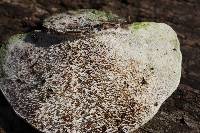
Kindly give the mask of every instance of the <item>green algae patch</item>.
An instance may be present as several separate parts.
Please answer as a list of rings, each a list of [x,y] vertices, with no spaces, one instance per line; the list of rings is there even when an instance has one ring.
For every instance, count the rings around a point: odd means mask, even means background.
[[[135,22],[137,23],[133,23],[130,27],[131,30],[134,30],[145,29],[151,25],[153,23],[149,22]]]
[[[75,15],[79,14],[79,15],[81,14],[85,16],[85,18],[86,18],[92,21],[97,21],[106,22],[115,21],[122,20],[118,15],[111,13],[113,12],[98,11],[100,10],[90,9],[82,9],[75,11],[71,11],[69,12]]]
[[[104,22],[109,21],[118,21],[119,19],[120,18],[116,15],[110,12],[107,12],[95,10],[90,10],[92,11],[88,11],[88,18],[94,21],[106,21]]]

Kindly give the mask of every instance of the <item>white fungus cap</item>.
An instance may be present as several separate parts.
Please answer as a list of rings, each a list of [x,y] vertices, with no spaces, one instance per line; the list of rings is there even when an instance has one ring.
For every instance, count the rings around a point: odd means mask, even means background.
[[[1,65],[5,75],[0,77],[0,88],[16,112],[29,123],[39,130],[48,133],[62,133],[66,132],[73,133],[100,132],[114,133],[119,131],[127,133],[132,132],[150,120],[157,112],[162,104],[176,89],[179,83],[181,74],[181,64],[182,58],[179,46],[180,45],[176,34],[172,28],[165,24],[161,23],[146,22],[144,23],[135,23],[128,25],[126,29],[120,27],[107,29],[96,32],[92,32],[91,35],[71,40],[64,39],[64,41],[56,36],[50,37],[53,40],[59,39],[47,47],[43,47],[36,45],[36,43],[43,44],[46,34],[41,32],[41,36],[32,36],[31,41],[27,39],[31,34],[18,35],[12,38],[8,45],[6,54],[4,56],[4,60]],[[46,25],[50,23],[62,23],[58,20],[64,21],[71,16],[62,14],[57,17],[54,16],[52,22],[49,19],[45,20],[46,27],[58,29],[55,24]]]

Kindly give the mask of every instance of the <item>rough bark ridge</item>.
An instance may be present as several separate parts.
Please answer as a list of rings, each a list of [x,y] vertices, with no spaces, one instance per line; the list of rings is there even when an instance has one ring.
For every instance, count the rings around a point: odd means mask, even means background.
[[[161,108],[158,114],[148,123],[137,131],[142,133],[155,132],[200,132],[200,92],[200,43],[199,45],[200,39],[200,1],[196,0],[172,0],[174,1],[166,0],[138,0],[134,1],[130,0],[94,0],[55,0],[2,0],[0,3],[0,42],[5,41],[10,35],[30,31],[34,29],[42,29],[41,24],[43,19],[51,14],[65,11],[69,9],[90,8],[102,9],[108,11],[110,10],[119,15],[125,17],[129,21],[149,21],[164,22],[173,27],[178,34],[179,39],[181,43],[181,49],[183,56],[183,67],[181,84],[173,96],[169,98]],[[0,99],[0,127],[2,127],[9,133],[27,132],[27,130],[34,132],[36,132],[15,115],[1,94]]]

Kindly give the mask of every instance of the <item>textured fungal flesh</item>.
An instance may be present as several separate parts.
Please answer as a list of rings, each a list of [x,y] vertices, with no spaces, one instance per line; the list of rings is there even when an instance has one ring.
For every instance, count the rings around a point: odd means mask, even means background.
[[[81,38],[77,37],[70,39],[66,36],[62,37],[58,35],[47,35],[51,33],[37,32],[16,36],[11,39],[7,45],[6,52],[3,57],[2,66],[2,70],[6,76],[0,78],[0,88],[16,112],[29,123],[41,131],[48,133],[55,132],[59,133],[68,132],[106,132],[110,133],[119,132],[130,132],[140,127],[154,116],[163,102],[170,96],[177,87],[180,79],[181,71],[181,56],[178,39],[175,32],[166,24],[154,23],[141,23],[141,25],[132,23],[127,29],[121,28],[111,28],[94,32]],[[44,38],[53,38],[52,41],[47,42]]]

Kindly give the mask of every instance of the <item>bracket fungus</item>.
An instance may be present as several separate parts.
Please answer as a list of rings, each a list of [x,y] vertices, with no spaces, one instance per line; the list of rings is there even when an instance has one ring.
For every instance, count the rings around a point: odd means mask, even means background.
[[[46,30],[16,35],[10,38],[4,47],[1,47],[0,60],[0,88],[3,93],[17,114],[23,118],[34,127],[43,132],[50,133],[101,132],[113,133],[118,131],[126,133],[132,132],[150,120],[157,112],[162,104],[176,89],[179,83],[181,74],[181,62],[182,58],[176,33],[171,27],[163,23],[145,22],[128,24],[122,19],[116,15],[95,10],[79,10],[55,15],[46,19],[43,25]]]

